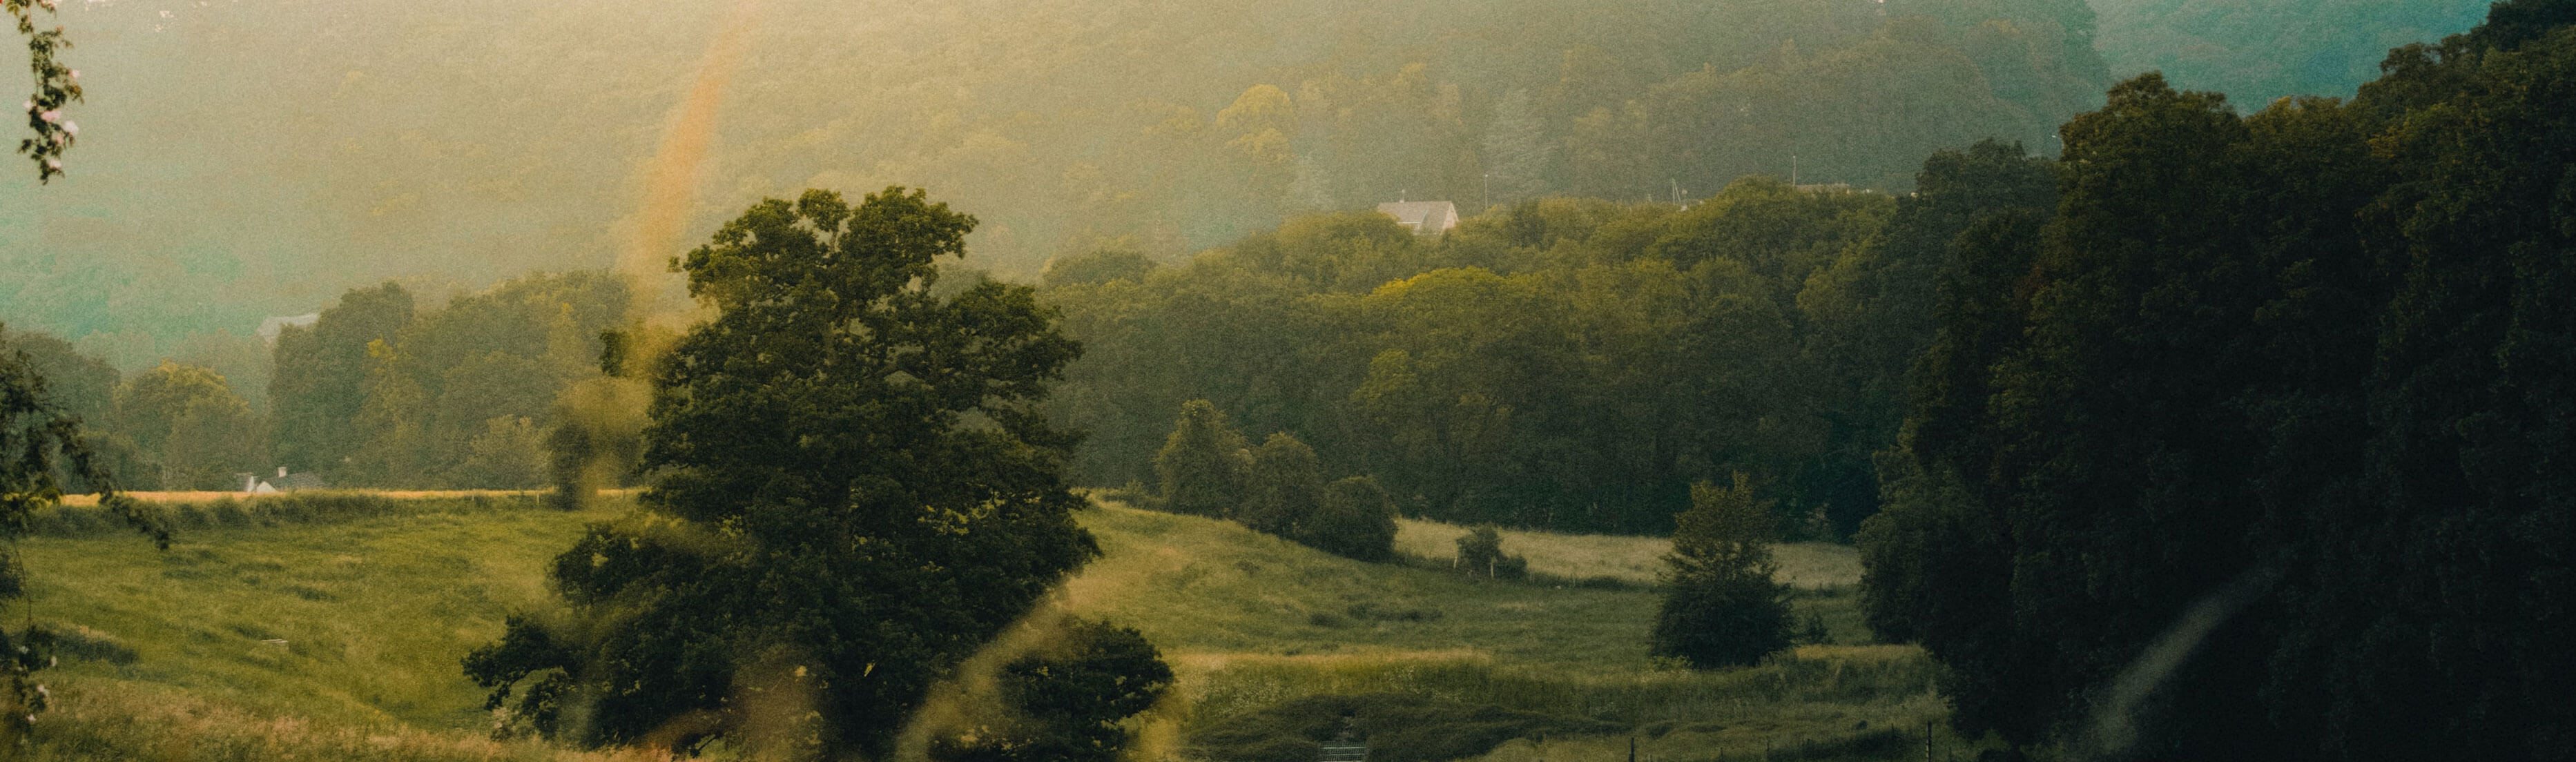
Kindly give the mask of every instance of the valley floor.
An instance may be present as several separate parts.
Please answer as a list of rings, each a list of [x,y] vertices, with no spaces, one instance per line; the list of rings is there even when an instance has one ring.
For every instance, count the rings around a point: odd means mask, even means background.
[[[1390,694],[1454,709],[1457,717],[1515,711],[1539,726],[1588,730],[1515,740],[1510,723],[1478,725],[1473,744],[1425,747],[1497,762],[1624,756],[1631,737],[1644,761],[1737,758],[1917,758],[1926,722],[1947,712],[1930,688],[1935,668],[1913,646],[1869,645],[1849,583],[1858,573],[1845,548],[1783,546],[1784,576],[1799,584],[1798,617],[1823,620],[1832,644],[1805,645],[1760,667],[1702,673],[1655,664],[1644,644],[1660,596],[1650,587],[1661,540],[1506,533],[1505,551],[1529,555],[1539,583],[1481,581],[1448,573],[1441,547],[1464,529],[1407,521],[1399,544],[1410,562],[1372,565],[1334,557],[1223,522],[1106,504],[1078,516],[1106,553],[1065,586],[1057,606],[1136,627],[1162,650],[1182,684],[1146,722],[1137,760],[1226,755],[1215,735],[1294,734],[1292,700]],[[58,710],[39,718],[37,750],[56,758],[266,759],[301,749],[305,758],[455,759],[578,758],[532,742],[490,742],[482,693],[459,673],[457,659],[500,634],[504,614],[545,604],[543,565],[592,523],[626,509],[623,503],[581,514],[547,510],[523,494],[388,498],[373,496],[185,503],[179,540],[166,553],[70,508],[40,520],[20,549],[32,583],[25,616],[71,635],[62,668],[41,674],[59,693]],[[1371,762],[1413,762],[1392,746]]]

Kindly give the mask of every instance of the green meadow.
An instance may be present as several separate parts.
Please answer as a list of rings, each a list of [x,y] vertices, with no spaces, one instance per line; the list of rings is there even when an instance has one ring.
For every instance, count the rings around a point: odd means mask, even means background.
[[[1659,601],[1651,573],[1661,540],[1506,532],[1504,549],[1530,557],[1534,582],[1502,582],[1453,575],[1437,551],[1464,528],[1407,521],[1398,564],[1368,564],[1341,559],[1223,522],[1105,504],[1078,517],[1098,537],[1105,555],[1063,586],[1058,607],[1139,628],[1176,668],[1180,684],[1140,726],[1135,759],[1296,758],[1311,742],[1315,712],[1352,711],[1408,718],[1410,739],[1371,757],[1376,762],[1462,758],[1512,762],[1624,753],[1632,737],[1645,757],[1675,760],[1771,753],[1782,758],[1896,758],[1921,753],[1921,728],[1947,710],[1930,692],[1935,669],[1913,646],[1871,644],[1847,584],[1800,584],[1796,611],[1824,622],[1830,638],[1750,668],[1698,673],[1648,658],[1645,638]],[[23,615],[66,634],[63,665],[41,674],[57,693],[57,709],[38,720],[39,758],[274,759],[594,759],[528,740],[490,741],[482,692],[458,673],[457,659],[500,634],[506,613],[547,604],[542,567],[590,523],[611,518],[623,503],[580,514],[543,509],[531,496],[401,499],[365,496],[224,501],[171,507],[181,532],[166,553],[77,507],[42,516],[19,550],[33,580]],[[1784,579],[1849,580],[1857,566],[1840,548],[1783,546]]]

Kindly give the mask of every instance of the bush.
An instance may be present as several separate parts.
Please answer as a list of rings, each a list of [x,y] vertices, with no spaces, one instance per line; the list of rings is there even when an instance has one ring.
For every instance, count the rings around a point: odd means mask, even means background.
[[[1456,566],[1470,577],[1480,576],[1493,579],[1521,580],[1527,578],[1527,561],[1523,556],[1505,554],[1500,548],[1501,539],[1495,526],[1478,526],[1457,540]]]
[[[1213,517],[1228,516],[1242,500],[1247,457],[1245,441],[1211,402],[1201,399],[1184,403],[1180,416],[1154,464],[1161,481],[1163,507],[1170,512]]]
[[[1250,451],[1243,500],[1227,514],[1249,529],[1302,542],[1302,526],[1313,519],[1323,499],[1324,486],[1320,462],[1311,448],[1290,434],[1279,432],[1271,435],[1262,445]]]
[[[1303,544],[1352,559],[1370,562],[1383,562],[1391,559],[1397,530],[1394,503],[1374,477],[1360,476],[1338,480],[1324,488],[1321,503],[1309,519],[1301,523],[1296,539]]]
[[[1737,474],[1731,487],[1722,488],[1703,482],[1692,487],[1693,508],[1678,515],[1673,554],[1668,555],[1667,593],[1652,634],[1651,655],[1678,658],[1699,669],[1751,664],[1789,645],[1790,617],[1786,586],[1775,581],[1777,566],[1769,554],[1775,521],[1766,505],[1753,499],[1747,477]]]

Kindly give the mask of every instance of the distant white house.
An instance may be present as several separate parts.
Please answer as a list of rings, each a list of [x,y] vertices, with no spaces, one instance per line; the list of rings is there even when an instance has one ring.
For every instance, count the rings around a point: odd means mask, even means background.
[[[1460,219],[1454,204],[1448,201],[1428,201],[1420,202],[1400,201],[1382,203],[1377,206],[1377,211],[1386,214],[1418,235],[1440,235],[1456,227]]]
[[[284,327],[289,326],[307,327],[317,324],[319,316],[318,312],[295,316],[279,316],[265,318],[257,331],[257,335],[270,346],[274,346]]]
[[[290,474],[286,467],[279,467],[275,479],[265,481],[261,480],[254,474],[246,473],[236,474],[245,481],[244,493],[271,493],[286,491],[325,489],[328,485],[316,475],[311,473],[298,473]]]

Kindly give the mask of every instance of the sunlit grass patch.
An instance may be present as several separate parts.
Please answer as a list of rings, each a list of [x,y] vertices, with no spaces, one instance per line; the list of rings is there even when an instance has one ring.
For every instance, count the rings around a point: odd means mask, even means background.
[[[208,522],[184,525],[169,551],[157,551],[141,538],[114,532],[30,538],[19,546],[29,570],[32,616],[131,654],[123,660],[68,654],[58,674],[107,678],[167,688],[252,711],[347,723],[445,729],[484,727],[481,692],[462,676],[457,662],[467,651],[499,635],[504,613],[545,603],[542,565],[576,538],[586,521],[603,520],[610,512],[565,513],[539,507],[532,501],[485,502],[457,499],[404,504],[399,511],[326,523]]]
[[[170,688],[95,677],[78,677],[58,683],[56,709],[42,716],[22,758],[32,760],[165,760],[171,762],[269,762],[273,760],[323,760],[358,762],[667,762],[669,756],[640,750],[577,753],[532,740],[496,741],[483,732],[458,729],[436,730],[400,725],[331,723],[249,711],[232,704],[208,701]]]
[[[1671,546],[1669,538],[1615,535],[1576,535],[1506,529],[1501,530],[1503,552],[1527,557],[1531,574],[1565,580],[1612,579],[1631,584],[1648,585],[1656,584]],[[1857,551],[1849,546],[1818,542],[1775,544],[1774,557],[1781,567],[1778,579],[1799,588],[1811,590],[1855,586],[1859,583],[1860,565]],[[1419,519],[1398,519],[1397,552],[1439,563],[1448,562],[1456,556],[1456,538],[1469,532],[1469,527]]]

